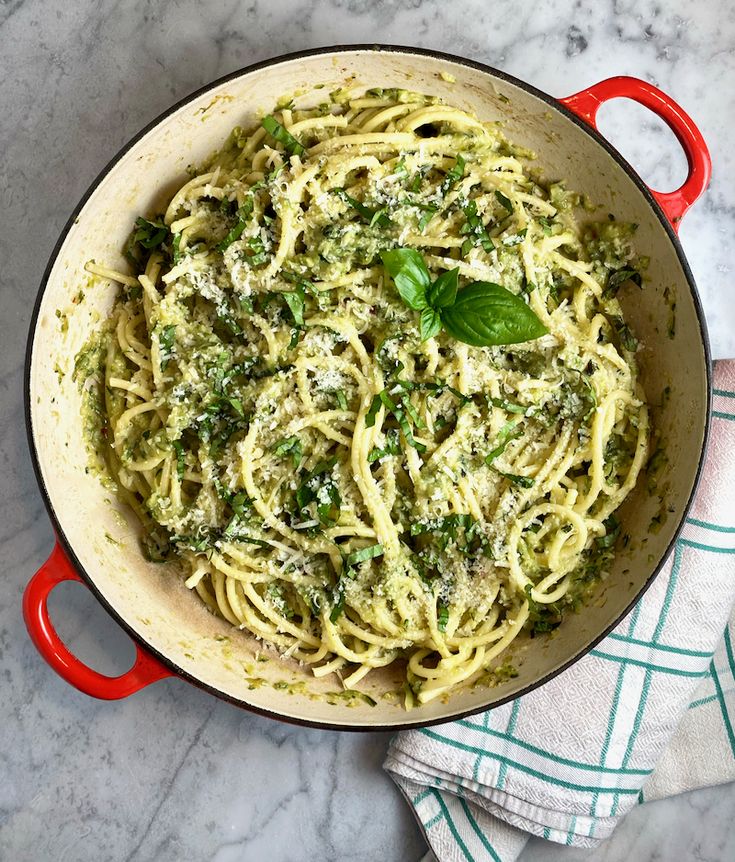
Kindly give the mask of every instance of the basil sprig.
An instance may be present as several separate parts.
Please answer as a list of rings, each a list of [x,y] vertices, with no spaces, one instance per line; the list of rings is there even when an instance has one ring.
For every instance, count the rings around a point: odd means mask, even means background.
[[[525,342],[542,336],[549,332],[530,307],[518,296],[499,285],[489,282],[474,282],[458,290],[458,268],[443,273],[433,282],[423,257],[416,249],[398,248],[381,254],[382,261],[404,303],[410,308],[421,312],[420,333],[422,341],[435,336],[443,327],[454,339],[477,347]]]

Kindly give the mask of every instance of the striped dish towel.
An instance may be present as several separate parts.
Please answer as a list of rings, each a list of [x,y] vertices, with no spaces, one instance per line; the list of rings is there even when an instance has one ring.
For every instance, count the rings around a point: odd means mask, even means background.
[[[713,425],[703,478],[689,518],[670,558],[650,589],[620,625],[588,655],[541,688],[489,712],[440,726],[403,732],[393,738],[385,765],[415,811],[435,856],[442,862],[510,862],[518,857],[530,834],[578,847],[593,847],[610,835],[618,821],[636,804],[700,787],[735,780],[735,614],[730,617],[735,597],[735,360],[716,363]]]

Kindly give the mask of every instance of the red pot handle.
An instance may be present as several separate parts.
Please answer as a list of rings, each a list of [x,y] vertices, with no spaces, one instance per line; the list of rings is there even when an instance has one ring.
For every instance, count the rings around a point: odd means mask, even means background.
[[[648,108],[665,122],[674,133],[682,146],[686,155],[688,164],[688,176],[680,188],[671,192],[650,191],[677,232],[683,215],[707,188],[711,175],[711,158],[706,144],[699,130],[686,112],[670,97],[652,84],[637,78],[625,76],[618,76],[603,81],[573,95],[558,100],[567,108],[596,129],[596,115],[601,105],[610,99],[622,97],[631,99]]]
[[[174,674],[136,643],[136,659],[131,669],[117,677],[110,677],[91,669],[72,654],[59,637],[50,620],[47,604],[48,596],[57,585],[64,581],[75,581],[84,583],[57,542],[50,556],[28,583],[23,598],[23,614],[30,637],[41,655],[62,678],[85,694],[101,699],[112,700],[124,698],[152,683]]]

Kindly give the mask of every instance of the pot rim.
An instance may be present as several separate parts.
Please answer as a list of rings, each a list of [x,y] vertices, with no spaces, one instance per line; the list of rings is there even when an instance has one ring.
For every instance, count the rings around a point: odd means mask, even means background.
[[[64,225],[50,255],[40,283],[30,321],[24,364],[23,394],[26,431],[34,473],[45,507],[61,546],[85,584],[105,610],[133,641],[151,654],[178,677],[220,699],[253,713],[291,724],[321,729],[363,732],[396,731],[426,727],[453,721],[483,712],[492,707],[487,704],[425,721],[387,724],[342,724],[318,721],[287,715],[245,702],[188,673],[147,641],[128,624],[102,594],[78,558],[62,527],[44,480],[33,434],[33,405],[30,388],[30,374],[40,309],[50,276],[71,228],[98,186],[130,149],[164,120],[189,103],[213,89],[250,73],[291,61],[319,55],[359,53],[390,53],[428,57],[462,65],[511,84],[538,98],[570,120],[600,145],[637,186],[665,231],[675,251],[694,304],[704,354],[707,389],[705,422],[701,450],[691,490],[669,544],[646,580],[616,619],[560,665],[519,691],[493,702],[492,709],[523,696],[551,680],[592,650],[623,620],[649,588],[663,567],[680,535],[700,482],[710,433],[712,402],[712,362],[708,333],[703,309],[694,279],[676,232],[648,187],[629,163],[596,129],[581,119],[556,98],[516,77],[481,62],[437,50],[389,44],[359,43],[314,48],[283,54],[242,67],[196,89],[156,116],[123,145],[94,178]]]

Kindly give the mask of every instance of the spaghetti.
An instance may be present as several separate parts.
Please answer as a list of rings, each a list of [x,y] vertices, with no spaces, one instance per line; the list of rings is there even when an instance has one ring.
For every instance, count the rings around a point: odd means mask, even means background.
[[[351,689],[372,669],[405,660],[407,701],[423,703],[488,674],[522,630],[549,631],[607,569],[620,528],[613,514],[632,489],[647,454],[648,412],[635,367],[635,338],[623,320],[615,292],[626,282],[642,283],[631,242],[633,227],[611,220],[582,224],[574,217],[579,198],[559,184],[543,184],[528,164],[532,155],[509,144],[497,127],[427,96],[396,90],[370,90],[356,97],[340,91],[314,110],[283,107],[248,133],[236,128],[221,151],[174,195],[163,218],[138,220],[127,250],[134,271],[127,275],[88,263],[88,271],[120,282],[122,290],[102,339],[102,433],[97,446],[120,491],[145,526],[145,548],[150,558],[181,560],[187,583],[216,614],[312,668],[316,677],[336,672]],[[460,285],[481,278],[525,300],[548,334],[521,343],[470,346],[441,329],[422,341],[418,313],[404,303],[380,258],[386,251],[416,249],[433,278],[457,268]]]

